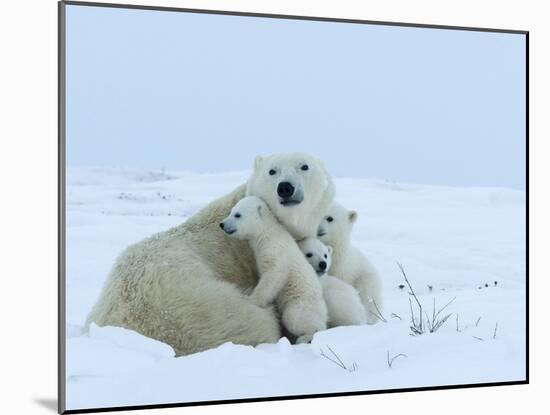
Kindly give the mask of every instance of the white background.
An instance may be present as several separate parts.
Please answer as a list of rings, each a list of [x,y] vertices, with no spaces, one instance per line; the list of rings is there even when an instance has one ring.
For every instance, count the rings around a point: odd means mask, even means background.
[[[57,8],[54,0],[5,1],[0,12],[0,41],[2,61],[0,65],[0,135],[2,142],[0,166],[2,181],[1,247],[3,291],[0,303],[2,319],[2,340],[1,344],[3,391],[1,404],[5,413],[51,413],[56,394],[57,301],[57,180]],[[549,292],[547,254],[544,235],[549,231],[545,213],[550,211],[545,182],[549,173],[544,158],[547,154],[549,133],[548,126],[548,75],[550,71],[548,13],[543,11],[544,2],[526,1],[396,1],[373,4],[361,1],[266,0],[262,2],[230,0],[204,1],[162,1],[140,2],[146,4],[306,15],[530,30],[531,131],[530,152],[531,198],[530,219],[532,224],[530,237],[531,259],[531,386],[522,386],[383,395],[171,409],[163,413],[221,414],[230,413],[246,414],[305,411],[364,413],[373,412],[405,413],[418,412],[440,414],[496,412],[506,414],[535,409],[535,405],[543,405],[548,382],[548,299]]]

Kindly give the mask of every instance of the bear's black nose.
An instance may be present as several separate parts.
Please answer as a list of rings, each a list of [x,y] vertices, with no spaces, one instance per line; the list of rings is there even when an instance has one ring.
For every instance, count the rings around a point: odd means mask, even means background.
[[[224,229],[224,224],[222,221],[219,225],[222,230]]]
[[[289,182],[282,182],[278,184],[277,191],[278,194],[281,198],[286,199],[290,198],[293,194],[295,189],[293,185]]]
[[[321,270],[325,270],[327,267],[327,263],[325,261],[321,261],[320,263],[319,261],[319,267]]]

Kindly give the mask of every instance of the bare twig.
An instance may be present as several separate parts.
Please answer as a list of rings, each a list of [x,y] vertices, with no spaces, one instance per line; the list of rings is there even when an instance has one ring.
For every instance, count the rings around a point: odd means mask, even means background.
[[[380,310],[375,300],[373,299],[372,298],[372,303],[373,303],[376,310],[376,313],[375,313],[370,310],[368,311],[376,317],[381,321],[387,323],[387,321]]]
[[[332,359],[332,358],[326,355],[322,349],[321,352],[321,356],[332,362],[337,365],[343,369],[346,369],[345,365],[344,365],[337,361]]]
[[[426,311],[423,312],[423,307],[416,294],[409,280],[401,263],[397,262],[399,268],[409,289],[409,304],[411,316],[411,324],[410,328],[412,336],[420,335],[424,333],[427,329],[430,333],[434,333],[445,324],[448,319],[452,316],[452,312],[440,318],[442,312],[452,303],[457,299],[455,297],[439,309],[436,309],[436,297],[433,298],[433,306],[431,315],[431,319]],[[414,299],[418,307],[418,317],[417,319],[413,307],[411,297]],[[461,331],[458,328],[458,315],[457,318],[457,331]],[[424,315],[426,320],[426,327],[424,324]]]
[[[349,372],[353,372],[357,370],[357,366],[356,362],[353,362],[351,367],[347,367],[340,358],[337,353],[334,352],[330,346],[326,345],[326,346],[333,356],[335,358],[331,358],[331,357],[326,355],[322,349],[321,350],[321,356],[325,358],[343,369],[348,371]]]
[[[435,332],[451,317],[452,313],[449,313],[444,317],[437,321],[435,325],[430,329],[430,332]]]
[[[410,328],[412,332],[411,334],[414,335],[420,335],[424,333],[422,332],[420,332],[415,326],[411,326]]]
[[[432,326],[433,324],[436,320],[436,316],[435,312],[436,300],[434,296],[433,300],[433,304],[432,317]]]
[[[419,314],[418,331],[423,332],[423,327],[422,320],[423,322],[422,313],[422,306],[415,293],[407,277],[403,267],[401,263],[397,262],[398,267],[399,267],[404,278],[409,288],[409,294],[412,295],[416,302],[419,308]]]
[[[481,338],[476,336],[471,336],[474,338],[481,341],[483,341],[485,340]]]
[[[431,332],[431,327],[432,329],[433,320],[431,323],[430,321],[427,313],[425,311],[426,320],[426,324],[430,332]]]
[[[327,345],[327,347],[329,350],[342,366],[345,367],[345,365],[340,358],[330,347],[330,346]]]
[[[457,312],[456,317],[456,330],[457,332],[461,332],[461,330],[459,328],[459,316]]]
[[[493,335],[493,339],[497,338],[496,337],[498,326],[498,321],[495,326],[494,332]]]
[[[411,322],[413,326],[416,326],[414,315],[413,309],[412,306],[412,302],[409,296],[409,301],[411,316]]]
[[[408,356],[402,353],[400,353],[396,355],[390,359],[390,353],[388,349],[387,354],[387,363],[389,368],[391,369],[394,361],[395,360],[400,357],[403,357],[408,358]]]
[[[434,319],[431,321],[435,321],[438,317],[441,312],[445,309],[452,303],[455,301],[456,297],[456,296],[444,306],[440,309],[438,311],[435,315]],[[434,299],[434,309],[435,307],[435,297]]]
[[[478,325],[481,319],[481,315],[480,318],[479,316],[475,324],[475,327],[478,327]]]
[[[402,318],[398,315],[394,313],[391,313],[391,316],[389,317],[394,318],[399,318],[397,319],[402,320]]]

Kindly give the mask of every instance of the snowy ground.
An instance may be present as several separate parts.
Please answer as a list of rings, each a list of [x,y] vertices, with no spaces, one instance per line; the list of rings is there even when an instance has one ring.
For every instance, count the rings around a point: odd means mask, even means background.
[[[226,344],[215,349],[175,359],[169,346],[124,329],[92,327],[89,334],[82,333],[82,325],[100,290],[114,259],[126,246],[154,233],[181,223],[211,200],[223,195],[246,180],[248,172],[227,173],[221,175],[108,168],[68,168],[67,180],[67,408],[72,409],[308,394],[519,380],[525,379],[525,192],[496,188],[451,188],[422,185],[402,185],[379,180],[336,178],[337,200],[360,213],[354,233],[354,244],[364,250],[383,276],[385,305],[383,315],[387,321],[371,326],[337,328],[316,334],[311,345],[292,346],[286,340],[254,347]],[[439,331],[418,336],[410,336],[409,297],[396,261],[401,262],[413,287],[431,318],[434,298],[438,309],[456,297],[445,311],[453,314]],[[329,360],[337,360],[330,350],[337,354],[344,367]],[[392,358],[400,353],[389,368],[387,354]]]

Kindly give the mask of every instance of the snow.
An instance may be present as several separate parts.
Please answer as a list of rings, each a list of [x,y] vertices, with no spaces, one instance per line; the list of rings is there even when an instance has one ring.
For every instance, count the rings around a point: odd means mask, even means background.
[[[354,244],[364,252],[380,271],[384,285],[384,321],[372,326],[341,327],[317,333],[310,345],[290,345],[284,337],[276,344],[264,344],[254,347],[228,343],[204,352],[177,358],[170,346],[123,328],[91,326],[88,334],[82,329],[87,313],[96,301],[105,278],[117,255],[128,245],[183,222],[210,201],[225,194],[246,180],[250,172],[230,172],[222,174],[98,167],[94,168],[69,168],[67,174],[67,273],[66,277],[67,305],[67,409],[174,403],[448,385],[525,380],[525,266],[525,192],[503,188],[456,188],[410,184],[400,184],[374,179],[336,178],[337,200],[360,213],[353,235]],[[437,332],[411,337],[409,298],[397,261],[403,264],[408,278],[431,319],[434,298],[437,310],[456,297],[443,313],[453,314]]]

